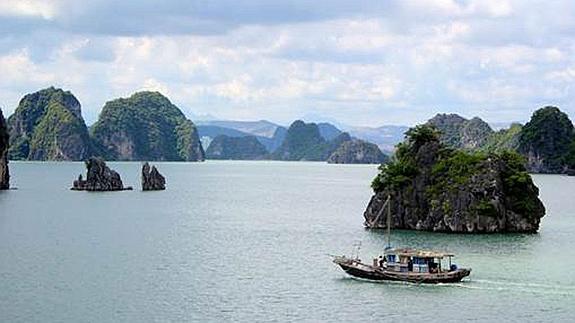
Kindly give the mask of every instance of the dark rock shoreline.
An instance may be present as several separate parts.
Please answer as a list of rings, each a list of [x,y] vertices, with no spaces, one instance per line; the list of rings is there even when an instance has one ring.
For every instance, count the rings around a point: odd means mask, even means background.
[[[6,122],[4,118],[1,109],[0,111],[0,190],[9,189],[9,179],[8,156],[9,138],[7,126]]]

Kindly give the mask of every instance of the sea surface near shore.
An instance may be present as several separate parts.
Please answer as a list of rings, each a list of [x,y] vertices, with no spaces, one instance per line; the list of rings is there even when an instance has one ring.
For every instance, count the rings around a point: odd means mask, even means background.
[[[367,261],[381,252],[385,242],[384,232],[364,230],[362,213],[371,195],[370,183],[377,171],[376,165],[332,165],[323,163],[255,161],[209,161],[202,163],[155,163],[167,180],[167,191],[143,192],[139,190],[140,163],[109,163],[135,191],[96,193],[69,191],[72,181],[85,170],[83,163],[57,162],[11,162],[12,185],[18,189],[0,192],[0,321],[10,322],[227,321],[456,321],[572,321],[575,312],[575,176],[533,175],[547,210],[539,234],[473,235],[398,231],[393,233],[393,245],[439,249],[456,253],[455,262],[461,267],[472,267],[472,274],[465,282],[451,285],[424,285],[397,283],[373,283],[351,279],[332,263],[328,254],[350,254],[354,243],[362,241],[361,258]]]

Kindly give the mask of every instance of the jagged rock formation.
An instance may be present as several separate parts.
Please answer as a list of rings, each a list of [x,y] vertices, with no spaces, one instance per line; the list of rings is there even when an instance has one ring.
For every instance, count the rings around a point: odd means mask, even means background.
[[[81,175],[79,175],[78,179],[73,182],[72,190],[99,191],[110,191],[131,190],[131,187],[124,187],[120,175],[115,171],[110,169],[106,164],[103,159],[92,157],[85,162],[87,170],[87,176],[85,181]]]
[[[122,98],[107,102],[103,108],[98,120],[92,129],[93,137],[108,159],[119,160],[149,160],[180,161],[204,161],[204,152],[194,123],[186,118],[183,113],[164,96],[157,92],[137,92],[128,98]]]
[[[70,92],[52,87],[25,96],[20,102],[13,115],[9,117],[8,124],[10,135],[10,146],[9,155],[10,159],[45,160],[84,160],[92,154],[92,148],[87,128],[81,114],[80,102]]]
[[[264,145],[260,143],[255,136],[231,137],[224,135],[216,136],[206,151],[206,155],[207,159],[232,160],[251,160],[264,159],[268,153]]]
[[[388,161],[388,157],[380,151],[377,145],[360,140],[350,140],[341,144],[339,148],[335,150],[327,160],[328,163],[345,164],[380,164]]]
[[[520,134],[518,151],[527,158],[527,167],[530,172],[539,173],[566,173],[569,167],[569,156],[575,138],[573,125],[566,114],[562,112],[557,108],[549,106],[538,110],[534,113],[531,119],[523,128]]]
[[[9,189],[9,178],[8,157],[9,137],[7,125],[3,115],[2,110],[0,110],[0,190]]]
[[[352,140],[348,133],[341,133],[333,139],[328,142],[321,134],[318,125],[314,123],[305,123],[300,120],[296,120],[289,128],[282,144],[271,156],[272,159],[280,160],[297,161],[303,160],[310,161],[325,161],[343,142]]]
[[[453,148],[473,150],[480,148],[486,144],[493,132],[490,126],[480,118],[475,117],[470,120],[468,120],[456,114],[438,114],[427,122],[429,124],[435,126],[441,133],[441,141],[448,146]]]
[[[391,196],[391,228],[431,231],[476,233],[481,232],[536,232],[539,227],[540,219],[545,213],[544,207],[538,196],[538,189],[533,183],[523,164],[522,157],[516,153],[507,151],[500,154],[482,154],[450,149],[440,142],[438,133],[432,126],[419,126],[407,132],[406,142],[398,145],[396,155],[393,161],[380,167],[380,172],[371,185],[375,192],[364,214],[366,226],[374,228],[386,228],[386,216],[381,216],[385,199]]]
[[[161,175],[155,166],[150,167],[147,161],[142,167],[142,176],[141,174],[142,190],[144,191],[165,190],[165,179],[163,175]]]

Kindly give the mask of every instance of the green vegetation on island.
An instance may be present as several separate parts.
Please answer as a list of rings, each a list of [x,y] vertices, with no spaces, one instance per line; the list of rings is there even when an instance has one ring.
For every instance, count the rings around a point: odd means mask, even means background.
[[[476,117],[468,120],[456,114],[438,114],[427,122],[429,124],[435,126],[441,133],[440,137],[442,142],[446,144],[447,146],[459,149],[467,149],[469,150],[478,149],[486,144],[493,131],[489,125],[481,119]]]
[[[389,159],[386,155],[381,152],[377,145],[361,140],[356,139],[354,140],[350,140],[343,143],[331,154],[327,161],[328,163],[345,164],[377,164],[386,163]]]
[[[526,156],[528,168],[534,172],[541,173],[563,173],[567,171],[570,165],[568,165],[570,150],[575,138],[574,129],[573,124],[566,114],[555,107],[549,106],[538,110],[534,113],[530,121],[523,127],[519,137],[519,144],[518,151]]]
[[[268,153],[264,145],[258,141],[258,140],[255,136],[231,137],[224,135],[218,135],[210,144],[206,152],[206,159],[233,160],[253,160],[264,159]]]
[[[535,111],[530,121],[523,126],[514,122],[509,128],[493,132],[487,123],[476,117],[470,120],[454,114],[440,114],[431,119],[427,123],[436,126],[441,133],[440,137],[442,142],[448,147],[488,153],[495,153],[510,150],[518,152],[524,157],[527,170],[533,173],[575,174],[575,136],[573,124],[566,114],[556,107],[548,106]]]
[[[81,115],[80,103],[70,92],[51,87],[25,96],[20,102],[14,113],[8,120],[8,124],[10,135],[10,146],[9,159],[40,160],[83,160],[89,157],[93,151],[87,128]]]
[[[164,96],[157,92],[138,92],[127,98],[117,99],[107,102],[103,108],[98,120],[91,129],[93,138],[107,159],[116,160],[155,160],[178,161],[204,161],[204,152],[199,140],[198,132],[193,122],[187,119],[181,111]]]
[[[409,130],[406,134],[406,141],[397,146],[396,154],[390,162],[379,167],[380,171],[372,183],[375,194],[372,198],[364,215],[369,227],[385,227],[385,222],[377,217],[387,197],[391,197],[391,209],[393,214],[392,227],[406,229],[453,232],[536,232],[539,227],[540,218],[546,213],[544,207],[538,196],[538,191],[524,165],[523,157],[512,151],[503,151],[499,153],[472,152],[448,147],[440,141],[440,133],[434,126],[421,125]]]

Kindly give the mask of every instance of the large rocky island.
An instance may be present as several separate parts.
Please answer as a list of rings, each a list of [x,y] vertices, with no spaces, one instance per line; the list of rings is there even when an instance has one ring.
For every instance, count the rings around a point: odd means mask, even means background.
[[[196,127],[192,121],[188,120],[178,107],[174,105],[164,96],[158,92],[145,92],[137,92],[128,98],[121,98],[107,102],[103,108],[98,120],[92,128],[92,133],[94,140],[107,159],[111,160],[134,161],[140,160],[163,161],[204,161],[204,151],[201,145]]]
[[[545,215],[545,209],[538,196],[538,189],[533,183],[524,166],[524,158],[513,152],[507,151],[497,154],[472,153],[449,148],[440,142],[440,134],[433,126],[422,125],[409,130],[406,134],[406,141],[398,145],[394,160],[380,167],[380,172],[371,185],[375,192],[364,214],[366,226],[372,228],[386,228],[385,216],[380,216],[385,202],[390,196],[391,228],[446,232],[485,233],[500,232],[527,232],[532,233],[538,230],[541,217]]]
[[[70,92],[52,87],[24,96],[13,114],[9,117],[8,124],[10,135],[10,146],[9,155],[10,159],[23,160],[83,160],[91,156],[93,152],[87,128],[81,114],[81,107],[79,101]]]
[[[534,113],[531,119],[522,129],[519,135],[518,151],[526,157],[527,161],[527,167],[531,172],[538,173],[565,173],[574,166],[575,158],[573,150],[575,137],[574,127],[571,121],[567,115],[556,107],[549,106],[538,110]]]
[[[8,152],[9,138],[7,125],[5,120],[3,116],[2,110],[0,110],[0,190],[9,189],[9,180],[8,157]]]

